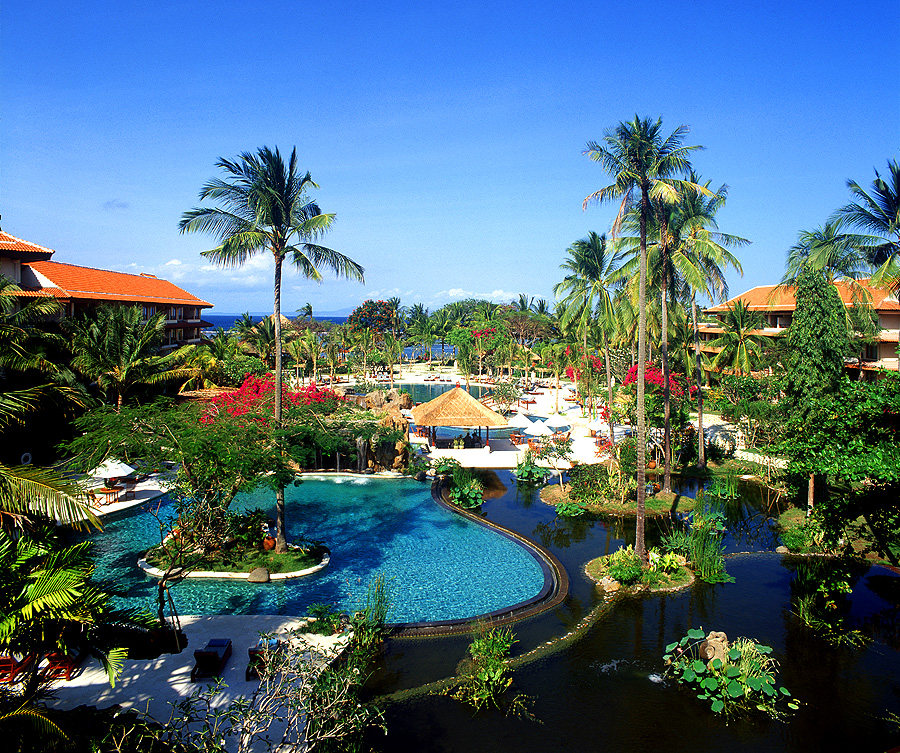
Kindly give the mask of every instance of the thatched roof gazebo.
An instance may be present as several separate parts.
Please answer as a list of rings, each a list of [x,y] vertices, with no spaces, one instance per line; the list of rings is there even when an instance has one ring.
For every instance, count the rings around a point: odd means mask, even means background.
[[[475,428],[506,427],[508,423],[505,417],[489,408],[475,398],[462,388],[456,387],[440,395],[436,398],[412,409],[413,420],[417,426],[432,427],[432,442],[436,439],[433,427],[468,427]]]

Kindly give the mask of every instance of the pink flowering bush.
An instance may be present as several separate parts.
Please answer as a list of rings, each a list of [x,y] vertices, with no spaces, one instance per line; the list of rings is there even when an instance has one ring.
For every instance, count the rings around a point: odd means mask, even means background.
[[[273,374],[269,373],[260,376],[248,374],[238,389],[213,398],[210,402],[209,410],[201,420],[209,421],[212,414],[224,412],[236,418],[251,413],[270,413],[274,411],[275,391],[275,379]],[[317,407],[328,411],[345,399],[327,387],[321,387],[314,382],[298,391],[283,388],[283,403],[285,407]]]

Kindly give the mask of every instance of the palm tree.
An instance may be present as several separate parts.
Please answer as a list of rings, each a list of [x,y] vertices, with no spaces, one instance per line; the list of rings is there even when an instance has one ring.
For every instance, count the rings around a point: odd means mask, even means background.
[[[244,333],[241,339],[245,346],[262,360],[269,369],[275,367],[277,347],[276,326],[273,317],[266,317],[256,324],[248,331]]]
[[[235,334],[242,340],[255,328],[255,323],[249,312],[244,312],[234,323],[232,329]]]
[[[165,326],[165,313],[159,313],[145,321],[140,307],[105,306],[98,309],[95,316],[86,316],[66,322],[74,355],[71,363],[76,370],[95,381],[102,391],[112,390],[115,395],[117,408],[121,408],[127,395],[138,386],[159,384],[194,377],[195,369],[177,365],[182,355],[178,350],[159,356],[156,349],[162,340]]]
[[[840,216],[827,221],[823,226],[799,233],[798,242],[788,250],[786,269],[781,284],[794,284],[803,268],[808,268],[821,272],[831,281],[838,279],[856,280],[865,275],[870,264],[862,247],[870,238],[866,236],[857,235],[843,232],[844,220]]]
[[[762,316],[757,312],[751,311],[743,301],[739,300],[729,306],[722,319],[723,334],[709,344],[714,347],[723,349],[713,358],[712,365],[716,368],[728,368],[740,375],[749,375],[767,343],[769,338],[755,333],[765,325]]]
[[[590,231],[587,237],[574,242],[567,251],[568,257],[559,268],[569,272],[561,282],[554,286],[553,291],[557,298],[561,298],[562,310],[561,323],[565,326],[576,320],[582,336],[585,358],[588,352],[588,333],[592,320],[596,315],[603,333],[603,346],[605,355],[608,404],[612,405],[612,387],[608,337],[615,315],[613,292],[620,255],[608,248],[606,236]],[[609,421],[610,439],[614,441],[613,423]]]
[[[303,306],[296,310],[296,315],[301,318],[307,318],[310,323],[313,319],[313,308],[310,302],[306,302]]]
[[[243,152],[236,161],[221,159],[216,164],[225,174],[225,178],[214,178],[201,188],[200,199],[217,201],[220,206],[195,208],[185,212],[179,224],[180,232],[210,232],[222,242],[219,246],[202,254],[214,262],[226,267],[240,266],[256,254],[267,251],[273,255],[274,263],[275,385],[275,422],[280,428],[282,417],[283,384],[281,318],[281,289],[282,267],[286,258],[305,278],[320,281],[323,267],[341,277],[364,281],[364,268],[343,254],[315,243],[334,223],[335,214],[324,214],[316,202],[309,198],[309,191],[318,187],[308,172],[301,174],[294,148],[286,166],[278,149],[262,147],[255,153]],[[287,551],[284,518],[284,488],[276,489],[276,552]]]
[[[635,193],[639,194],[640,253],[637,400],[638,427],[637,448],[637,505],[635,550],[646,564],[647,558],[645,543],[645,461],[646,439],[645,401],[646,331],[647,225],[651,215],[651,198],[665,197],[675,201],[682,183],[671,176],[689,171],[688,153],[700,147],[681,145],[688,128],[680,125],[668,138],[662,138],[662,120],[641,119],[636,114],[634,120],[628,123],[622,122],[604,136],[603,143],[588,142],[584,153],[592,160],[599,163],[615,181],[585,198],[583,208],[593,201],[600,202],[622,199],[611,235],[617,236],[624,215],[633,202]]]
[[[871,280],[873,284],[886,286],[895,293],[900,292],[900,166],[896,160],[888,160],[888,175],[886,180],[876,171],[870,192],[865,190],[852,180],[846,182],[855,200],[838,210],[838,215],[854,227],[872,234],[860,247],[875,270]],[[900,344],[897,345],[898,371],[900,371]]]
[[[896,292],[900,287],[900,164],[895,160],[888,160],[888,179],[883,179],[877,170],[869,193],[853,180],[848,180],[847,185],[855,200],[838,210],[838,216],[854,227],[872,234],[860,248],[866,253],[869,263],[877,269],[872,279],[874,284],[885,284]]]

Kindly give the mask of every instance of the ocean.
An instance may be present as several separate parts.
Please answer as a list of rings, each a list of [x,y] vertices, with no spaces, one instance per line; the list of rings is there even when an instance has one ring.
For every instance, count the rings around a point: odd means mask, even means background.
[[[221,327],[227,330],[231,329],[236,321],[241,318],[244,314],[205,314],[203,317],[204,321],[208,322],[213,326],[208,329]],[[344,323],[348,317],[330,316],[313,316],[316,321],[327,321],[339,324]],[[254,322],[260,321],[268,315],[253,315],[251,316]]]

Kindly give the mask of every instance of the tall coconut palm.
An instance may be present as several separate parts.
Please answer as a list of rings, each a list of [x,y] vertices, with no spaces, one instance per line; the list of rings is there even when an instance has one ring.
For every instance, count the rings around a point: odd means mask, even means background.
[[[313,319],[313,308],[311,303],[307,302],[301,307],[296,310],[296,315],[301,318],[305,318],[311,323]]]
[[[757,312],[750,310],[743,301],[739,300],[729,306],[722,319],[723,334],[709,344],[722,350],[713,359],[712,365],[716,368],[727,368],[740,375],[749,375],[761,356],[763,348],[768,344],[768,338],[756,332],[765,325],[762,316]]]
[[[608,404],[612,404],[612,385],[609,355],[609,344],[608,333],[612,330],[615,313],[613,295],[620,256],[608,246],[606,236],[590,231],[586,237],[574,242],[567,251],[568,257],[559,267],[567,272],[562,282],[555,284],[553,291],[563,306],[561,322],[564,326],[577,320],[582,339],[585,356],[588,352],[588,332],[594,316],[598,319],[603,333],[603,348],[605,355]],[[613,425],[611,420],[609,424],[610,440],[614,441]]]
[[[787,259],[785,272],[782,279],[782,284],[794,284],[803,268],[808,268],[821,272],[831,281],[837,279],[856,280],[865,275],[870,267],[869,262],[863,247],[870,237],[844,232],[845,220],[840,217],[829,219],[823,226],[799,232],[797,243],[789,249]]]
[[[209,232],[222,242],[218,246],[202,254],[223,267],[239,267],[258,253],[272,253],[274,264],[275,385],[275,423],[280,426],[282,418],[283,383],[281,316],[281,284],[283,263],[287,260],[307,279],[321,281],[323,268],[340,277],[364,281],[364,268],[349,257],[315,242],[334,224],[335,214],[324,214],[308,193],[318,187],[309,174],[300,172],[294,148],[286,164],[277,148],[260,147],[256,153],[244,152],[235,160],[220,159],[217,164],[226,177],[209,180],[200,191],[200,199],[216,202],[219,206],[194,208],[184,213],[179,224],[180,232]],[[284,488],[276,489],[276,552],[287,551],[284,517]]]
[[[865,190],[853,180],[848,180],[847,185],[854,200],[838,210],[838,215],[851,226],[871,234],[862,247],[870,264],[877,269],[872,279],[874,284],[885,285],[896,291],[900,288],[900,165],[897,160],[888,160],[887,178],[882,178],[877,169],[870,191]]]
[[[853,180],[848,180],[847,185],[855,200],[838,210],[838,215],[850,225],[872,235],[860,246],[868,261],[875,269],[872,279],[873,284],[890,288],[895,294],[900,292],[900,166],[896,159],[888,161],[888,174],[883,179],[877,170],[870,190],[866,191]],[[900,357],[900,343],[896,351]],[[898,358],[898,371],[900,371],[900,358]]]
[[[172,381],[181,381],[195,376],[196,370],[179,364],[182,354],[176,351],[163,355],[158,355],[158,347],[162,340],[165,326],[165,314],[159,313],[145,321],[140,307],[106,306],[98,309],[95,315],[68,320],[66,324],[74,354],[71,364],[76,370],[96,382],[101,391],[113,391],[118,409],[123,405],[126,397],[138,386],[163,384]]]
[[[613,179],[613,183],[589,195],[583,202],[583,208],[595,201],[599,203],[622,199],[612,230],[613,239],[617,236],[626,211],[633,205],[635,194],[639,194],[638,211],[640,234],[639,307],[637,397],[638,430],[637,445],[637,505],[635,550],[646,564],[647,558],[645,543],[645,460],[646,438],[645,402],[646,330],[647,224],[651,215],[651,198],[663,197],[675,201],[683,181],[673,180],[674,175],[687,173],[691,167],[687,155],[700,147],[683,145],[682,141],[689,128],[680,125],[669,137],[662,137],[662,120],[642,119],[636,115],[632,122],[621,122],[604,136],[602,143],[589,142],[584,152],[589,158],[600,164]]]

